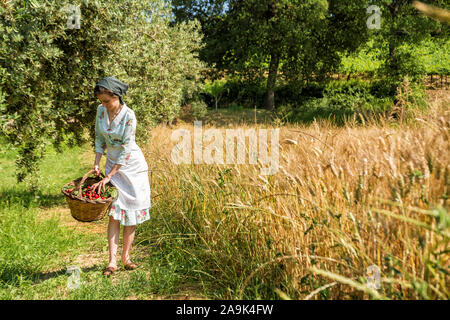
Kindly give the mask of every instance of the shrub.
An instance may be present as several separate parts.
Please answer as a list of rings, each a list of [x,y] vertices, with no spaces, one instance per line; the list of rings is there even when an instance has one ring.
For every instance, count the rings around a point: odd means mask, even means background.
[[[288,118],[290,122],[310,122],[317,118],[329,119],[337,125],[343,125],[349,117],[357,114],[360,122],[362,117],[368,119],[373,114],[386,112],[392,104],[392,98],[387,97],[381,98],[377,98],[371,94],[371,84],[357,79],[348,81],[333,81],[324,86],[323,97],[305,97],[299,100],[295,110],[288,110]],[[278,111],[281,112],[286,112],[286,107]]]
[[[320,83],[309,83],[307,86],[302,89],[302,96],[310,97],[321,98],[323,97],[323,93],[325,86],[324,84]]]
[[[195,118],[199,119],[203,118],[206,114],[207,112],[207,108],[205,103],[204,102],[204,101],[199,100],[195,100],[191,102],[191,111],[192,113]]]
[[[400,122],[409,121],[416,118],[417,113],[426,111],[428,105],[427,102],[428,97],[425,91],[424,85],[419,83],[414,82],[410,82],[408,76],[406,76],[403,81],[401,85],[397,89],[397,93],[395,97],[395,103],[393,107],[389,112],[389,116],[400,120]]]
[[[395,82],[390,80],[389,78],[382,78],[384,79],[380,79],[374,80],[371,84],[370,93],[376,97],[381,98],[387,97],[391,97],[395,96],[397,86]]]
[[[228,79],[224,86],[226,93],[223,103],[226,104],[230,104],[234,102],[243,106],[247,108],[253,108],[256,104],[256,106],[260,106],[264,105],[264,103],[266,88],[265,79],[256,79],[252,81],[244,79],[241,79],[237,77],[232,78]]]
[[[351,95],[360,94],[364,95],[369,93],[370,89],[370,83],[359,79],[352,79],[348,81],[332,81],[327,84],[324,89],[324,93],[329,96],[335,94],[349,94]]]
[[[275,93],[276,100],[275,101],[276,105],[287,104],[297,101],[301,100],[304,93],[303,90],[305,86],[303,82],[293,81],[285,84],[281,84],[276,88]]]

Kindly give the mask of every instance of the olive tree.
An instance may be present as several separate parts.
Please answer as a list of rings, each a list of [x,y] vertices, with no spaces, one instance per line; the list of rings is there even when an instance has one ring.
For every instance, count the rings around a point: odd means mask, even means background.
[[[93,94],[93,86],[104,76],[115,76],[130,85],[129,93],[124,99],[129,106],[136,111],[140,121],[136,139],[143,142],[149,137],[151,126],[162,121],[171,121],[176,115],[182,103],[196,98],[196,94],[200,89],[200,74],[204,65],[197,59],[196,52],[201,47],[201,36],[199,26],[195,21],[172,27],[168,26],[171,19],[170,7],[163,0],[118,0],[113,2],[105,0],[30,0],[26,1],[13,0],[0,3],[0,32],[2,39],[0,46],[0,97],[0,134],[18,149],[17,166],[17,178],[20,183],[28,177],[35,176],[30,182],[31,190],[37,187],[38,164],[45,154],[46,146],[51,143],[58,149],[66,138],[71,145],[84,144],[87,131],[93,146],[94,122],[98,101]]]

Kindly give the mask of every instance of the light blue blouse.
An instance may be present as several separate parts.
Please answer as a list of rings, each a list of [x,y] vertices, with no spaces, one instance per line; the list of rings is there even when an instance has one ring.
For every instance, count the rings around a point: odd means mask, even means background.
[[[95,151],[103,155],[107,149],[107,159],[105,169],[106,176],[112,169],[115,163],[122,165],[118,171],[111,177],[111,182],[118,190],[118,197],[112,204],[110,210],[109,215],[120,221],[120,224],[129,226],[138,224],[150,219],[151,195],[148,176],[148,166],[144,156],[141,150],[135,141],[135,135],[137,123],[134,111],[124,104],[121,110],[114,120],[110,123],[107,109],[100,105],[98,106],[97,111],[95,129]]]
[[[106,108],[101,105],[98,106],[97,111],[95,130],[96,135],[95,144],[95,151],[104,155],[106,149],[107,151],[107,158],[111,160],[114,164],[127,165],[131,155],[137,146],[135,141],[136,123],[135,113],[125,105],[110,125],[109,116]]]

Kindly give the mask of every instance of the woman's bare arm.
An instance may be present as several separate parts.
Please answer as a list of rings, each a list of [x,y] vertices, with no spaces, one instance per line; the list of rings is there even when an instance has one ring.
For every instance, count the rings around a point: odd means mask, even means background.
[[[118,164],[114,164],[114,165],[110,172],[107,176],[110,180],[112,176],[114,176],[115,173],[120,169],[122,165]]]
[[[107,176],[109,179],[120,169],[122,165],[118,164],[115,164],[110,172]],[[94,166],[99,166],[102,155],[101,153],[96,153],[96,156]]]
[[[97,152],[96,155],[94,166],[97,165],[97,167],[100,163],[100,159],[101,161],[102,154]]]

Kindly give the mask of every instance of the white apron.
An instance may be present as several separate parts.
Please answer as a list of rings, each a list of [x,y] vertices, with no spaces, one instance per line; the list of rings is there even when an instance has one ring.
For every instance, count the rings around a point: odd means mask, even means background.
[[[115,163],[121,164],[122,166],[111,179],[111,183],[118,189],[118,198],[112,203],[109,213],[115,220],[119,220],[122,225],[127,226],[136,225],[150,219],[151,195],[148,173],[148,166],[141,150],[135,141],[135,134],[137,122],[134,112],[124,104],[121,110],[110,126],[108,114],[106,108],[100,105],[97,110],[96,129],[96,139],[95,141],[96,151],[104,154],[104,150],[107,149],[107,157],[106,161],[105,174],[108,175]]]

